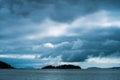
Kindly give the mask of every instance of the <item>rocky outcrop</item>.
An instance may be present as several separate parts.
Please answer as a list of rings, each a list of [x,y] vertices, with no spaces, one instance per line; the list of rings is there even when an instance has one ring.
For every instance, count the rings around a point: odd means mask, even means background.
[[[15,68],[10,65],[4,62],[0,61],[0,69],[13,69]]]

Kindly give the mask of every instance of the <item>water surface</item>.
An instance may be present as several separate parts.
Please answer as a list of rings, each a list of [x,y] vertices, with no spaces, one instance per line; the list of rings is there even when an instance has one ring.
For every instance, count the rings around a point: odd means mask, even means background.
[[[0,80],[120,80],[120,70],[0,70]]]

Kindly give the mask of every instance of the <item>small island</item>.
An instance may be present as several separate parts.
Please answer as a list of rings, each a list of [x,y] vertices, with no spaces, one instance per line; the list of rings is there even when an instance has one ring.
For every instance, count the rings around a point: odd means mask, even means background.
[[[70,65],[63,65],[55,66],[49,65],[42,68],[43,69],[81,69],[81,67],[80,66]]]
[[[15,68],[10,65],[4,62],[0,61],[0,69],[13,69]]]

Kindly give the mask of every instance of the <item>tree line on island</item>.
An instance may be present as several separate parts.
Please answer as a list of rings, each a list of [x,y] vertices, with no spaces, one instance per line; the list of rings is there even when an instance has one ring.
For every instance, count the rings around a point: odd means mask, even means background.
[[[81,67],[80,66],[70,65],[63,65],[55,66],[50,65],[46,66],[40,69],[81,69]],[[0,69],[14,69],[16,68],[4,62],[0,61]]]
[[[63,65],[55,66],[49,65],[42,68],[40,69],[81,69],[81,67],[79,66],[67,64],[65,64]],[[2,61],[0,61],[0,69],[18,69],[10,65],[9,64]],[[90,67],[86,69],[120,69],[120,67],[116,67],[106,68],[92,67]]]
[[[16,69],[14,67],[4,62],[0,61],[0,69]]]
[[[63,65],[55,66],[49,65],[42,68],[43,69],[81,69],[81,67],[79,66],[72,65],[68,64],[70,65]]]

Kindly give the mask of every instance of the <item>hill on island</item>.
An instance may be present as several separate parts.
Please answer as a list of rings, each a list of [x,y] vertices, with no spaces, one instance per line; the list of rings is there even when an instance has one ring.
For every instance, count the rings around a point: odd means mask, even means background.
[[[80,66],[70,65],[63,65],[55,66],[49,65],[42,68],[43,69],[81,69],[81,67]]]
[[[0,61],[0,69],[13,69],[15,68],[10,65],[4,62]]]

